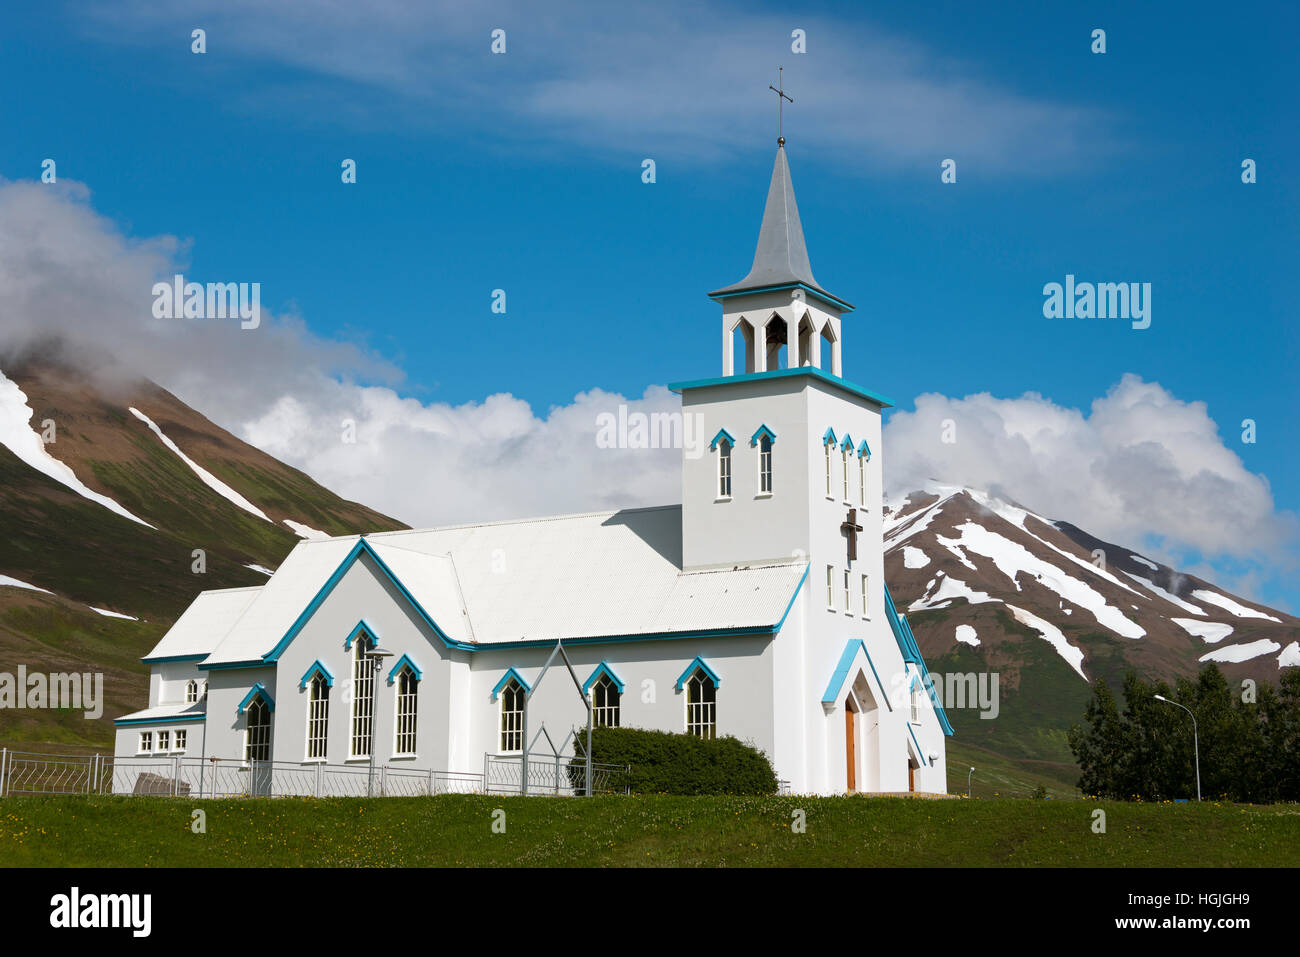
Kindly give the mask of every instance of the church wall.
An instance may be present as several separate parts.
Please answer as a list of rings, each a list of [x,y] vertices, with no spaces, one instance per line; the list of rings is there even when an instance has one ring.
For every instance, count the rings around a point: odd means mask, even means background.
[[[375,763],[441,769],[448,768],[452,755],[451,662],[468,654],[447,649],[366,555],[353,564],[280,657],[276,702],[274,760],[305,763],[309,692],[299,687],[304,672],[319,658],[333,675],[327,733],[327,763],[369,765],[366,758],[350,758],[352,652],[344,647],[347,638],[362,619],[375,631],[379,649],[394,653],[383,661],[376,679],[374,742]],[[417,708],[417,755],[412,758],[394,758],[396,687],[387,676],[402,655],[407,653],[422,671]]]
[[[603,659],[626,685],[620,702],[622,726],[683,733],[686,725],[686,692],[674,690],[675,681],[698,654],[722,679],[717,695],[718,735],[731,735],[755,745],[771,757],[774,749],[773,700],[773,639],[769,636],[664,640],[565,646],[580,683],[584,683]],[[511,666],[533,684],[552,648],[520,650],[510,649],[476,651],[471,662],[472,742],[470,753],[480,764],[465,770],[480,770],[484,752],[499,753],[499,701],[491,701],[492,689]],[[557,744],[576,726],[585,729],[586,712],[561,659],[557,658],[529,706],[530,741],[544,722]],[[544,740],[533,749],[546,749]]]
[[[197,668],[198,662],[164,662],[152,666],[150,685],[150,706],[185,702],[186,686],[189,680],[197,680],[201,685],[208,675]]]
[[[208,693],[206,727],[207,739],[207,757],[213,758],[242,760],[244,749],[245,716],[238,713],[240,703],[255,684],[260,683],[271,693],[277,704],[272,726],[272,749],[278,745],[279,698],[275,690],[276,669],[272,667],[257,668],[212,670],[208,672]]]

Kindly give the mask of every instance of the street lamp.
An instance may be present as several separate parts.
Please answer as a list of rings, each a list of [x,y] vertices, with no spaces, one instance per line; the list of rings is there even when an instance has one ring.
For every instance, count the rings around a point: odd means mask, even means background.
[[[969,771],[968,778],[968,800],[971,796],[971,781],[975,768],[971,767]]]
[[[1197,799],[1199,803],[1201,800],[1201,790],[1199,770],[1199,748],[1197,726],[1195,716],[1192,711],[1179,703],[1166,698],[1162,695],[1156,694],[1155,699],[1178,707],[1187,712],[1192,719],[1194,734],[1194,748],[1196,777]]]
[[[380,670],[382,659],[394,656],[391,652],[372,647],[364,651],[361,657],[371,662],[371,685],[370,706],[371,710],[370,719],[370,738],[369,747],[370,755],[367,790],[367,797],[371,797],[373,789],[374,755],[376,744],[376,704],[378,697],[376,690],[377,678]]]

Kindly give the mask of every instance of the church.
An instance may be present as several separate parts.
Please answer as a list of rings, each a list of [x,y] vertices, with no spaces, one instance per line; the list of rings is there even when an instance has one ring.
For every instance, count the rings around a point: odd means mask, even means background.
[[[456,775],[485,784],[495,761],[573,753],[575,734],[592,722],[704,736],[733,736],[765,752],[785,787],[793,793],[947,792],[945,741],[952,732],[906,619],[897,612],[883,576],[881,415],[889,400],[845,378],[844,326],[853,307],[813,279],[782,137],[778,145],[752,267],[743,279],[708,294],[722,310],[720,376],[670,384],[707,439],[705,455],[682,455],[681,504],[302,541],[263,586],[202,592],[144,660],[151,667],[148,708],[116,719],[116,761],[239,766],[320,774],[322,767]],[[560,641],[581,693],[560,658],[538,683]],[[295,793],[268,776],[252,793]]]

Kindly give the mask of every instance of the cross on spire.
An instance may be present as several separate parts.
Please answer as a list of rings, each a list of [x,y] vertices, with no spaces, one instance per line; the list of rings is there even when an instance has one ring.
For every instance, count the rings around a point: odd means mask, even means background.
[[[786,101],[793,103],[793,98],[786,94],[783,89],[783,67],[779,67],[779,73],[778,86],[773,86],[769,85],[769,89],[778,94],[778,145],[783,146],[785,142],[783,135],[783,102]]]

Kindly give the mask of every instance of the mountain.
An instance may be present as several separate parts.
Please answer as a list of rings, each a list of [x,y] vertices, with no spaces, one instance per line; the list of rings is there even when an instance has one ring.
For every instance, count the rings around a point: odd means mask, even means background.
[[[301,537],[405,528],[403,524],[362,505],[342,499],[297,470],[243,442],[150,381],[136,378],[104,385],[62,361],[30,358],[0,361],[0,672],[15,673],[20,664],[30,673],[103,671],[105,691],[104,716],[89,722],[80,713],[0,709],[0,743],[23,747],[111,748],[113,715],[136,709],[147,696],[147,670],[138,662],[200,590],[261,584]]]
[[[885,573],[900,613],[905,613],[933,674],[940,676],[997,672],[1000,704],[997,718],[980,718],[978,709],[951,707],[950,694],[944,698],[956,731],[949,767],[972,765],[1017,765],[1021,771],[1051,778],[1070,791],[1077,775],[1065,737],[1069,727],[1080,720],[1095,680],[1102,677],[1116,690],[1128,668],[1167,682],[1194,675],[1209,661],[1215,661],[1231,682],[1248,678],[1276,683],[1281,668],[1300,666],[1300,619],[1228,593],[1206,581],[1143,556],[1138,551],[1100,540],[1068,522],[1049,520],[1005,499],[971,488],[935,484],[885,503]]]

